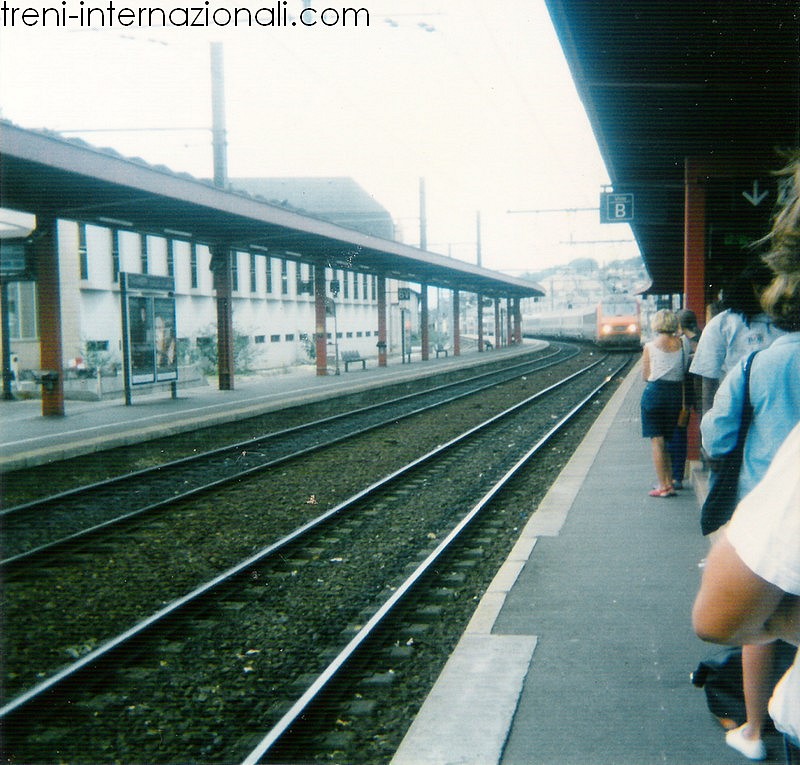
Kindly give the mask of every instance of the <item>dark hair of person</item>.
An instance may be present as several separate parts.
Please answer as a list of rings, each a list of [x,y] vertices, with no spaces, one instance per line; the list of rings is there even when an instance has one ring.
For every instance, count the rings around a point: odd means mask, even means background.
[[[682,309],[677,312],[677,318],[680,327],[695,333],[699,331],[696,315],[694,312],[688,309]]]
[[[730,283],[723,287],[721,300],[722,308],[740,314],[745,321],[749,321],[764,310],[760,301],[761,292],[772,282],[774,274],[764,261],[759,258],[748,264]]]

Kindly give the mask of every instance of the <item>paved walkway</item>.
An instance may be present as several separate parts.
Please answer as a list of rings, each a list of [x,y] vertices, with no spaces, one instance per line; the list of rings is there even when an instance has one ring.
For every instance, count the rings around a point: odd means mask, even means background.
[[[667,500],[647,497],[653,474],[648,443],[640,436],[639,404],[642,384],[637,366],[604,411],[529,522],[518,543],[481,602],[469,626],[393,760],[393,765],[694,765],[747,763],[746,759],[724,744],[723,732],[706,708],[704,692],[691,685],[689,675],[701,658],[716,649],[701,642],[691,631],[690,611],[709,543],[700,534],[698,502],[691,489]],[[771,754],[781,763],[780,750],[773,744]]]

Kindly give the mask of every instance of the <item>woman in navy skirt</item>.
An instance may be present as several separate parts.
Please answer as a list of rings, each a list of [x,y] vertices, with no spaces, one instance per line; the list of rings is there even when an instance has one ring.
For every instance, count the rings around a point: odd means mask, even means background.
[[[654,497],[669,497],[675,495],[673,483],[671,462],[667,444],[676,426],[682,403],[682,387],[688,364],[689,353],[682,339],[677,337],[678,321],[674,312],[664,309],[655,313],[650,326],[656,337],[644,345],[642,368],[646,384],[641,401],[642,435],[651,440],[652,455],[657,478],[657,486],[648,493]]]

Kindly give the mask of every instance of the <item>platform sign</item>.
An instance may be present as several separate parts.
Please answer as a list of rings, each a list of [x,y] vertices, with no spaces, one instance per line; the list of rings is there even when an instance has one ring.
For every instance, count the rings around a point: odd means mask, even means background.
[[[600,200],[600,223],[628,223],[634,221],[634,197],[633,193],[602,192]]]
[[[169,277],[124,273],[120,275],[123,298],[124,358],[128,381],[133,385],[177,380],[178,375],[176,346],[177,342],[175,300],[173,295],[174,281]]]

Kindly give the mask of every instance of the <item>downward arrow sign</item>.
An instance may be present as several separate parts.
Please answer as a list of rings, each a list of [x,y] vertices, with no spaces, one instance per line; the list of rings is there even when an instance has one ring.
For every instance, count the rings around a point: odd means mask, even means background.
[[[742,194],[753,206],[757,206],[768,196],[769,192],[767,189],[759,194],[759,184],[758,180],[754,180],[752,194],[743,190]]]

